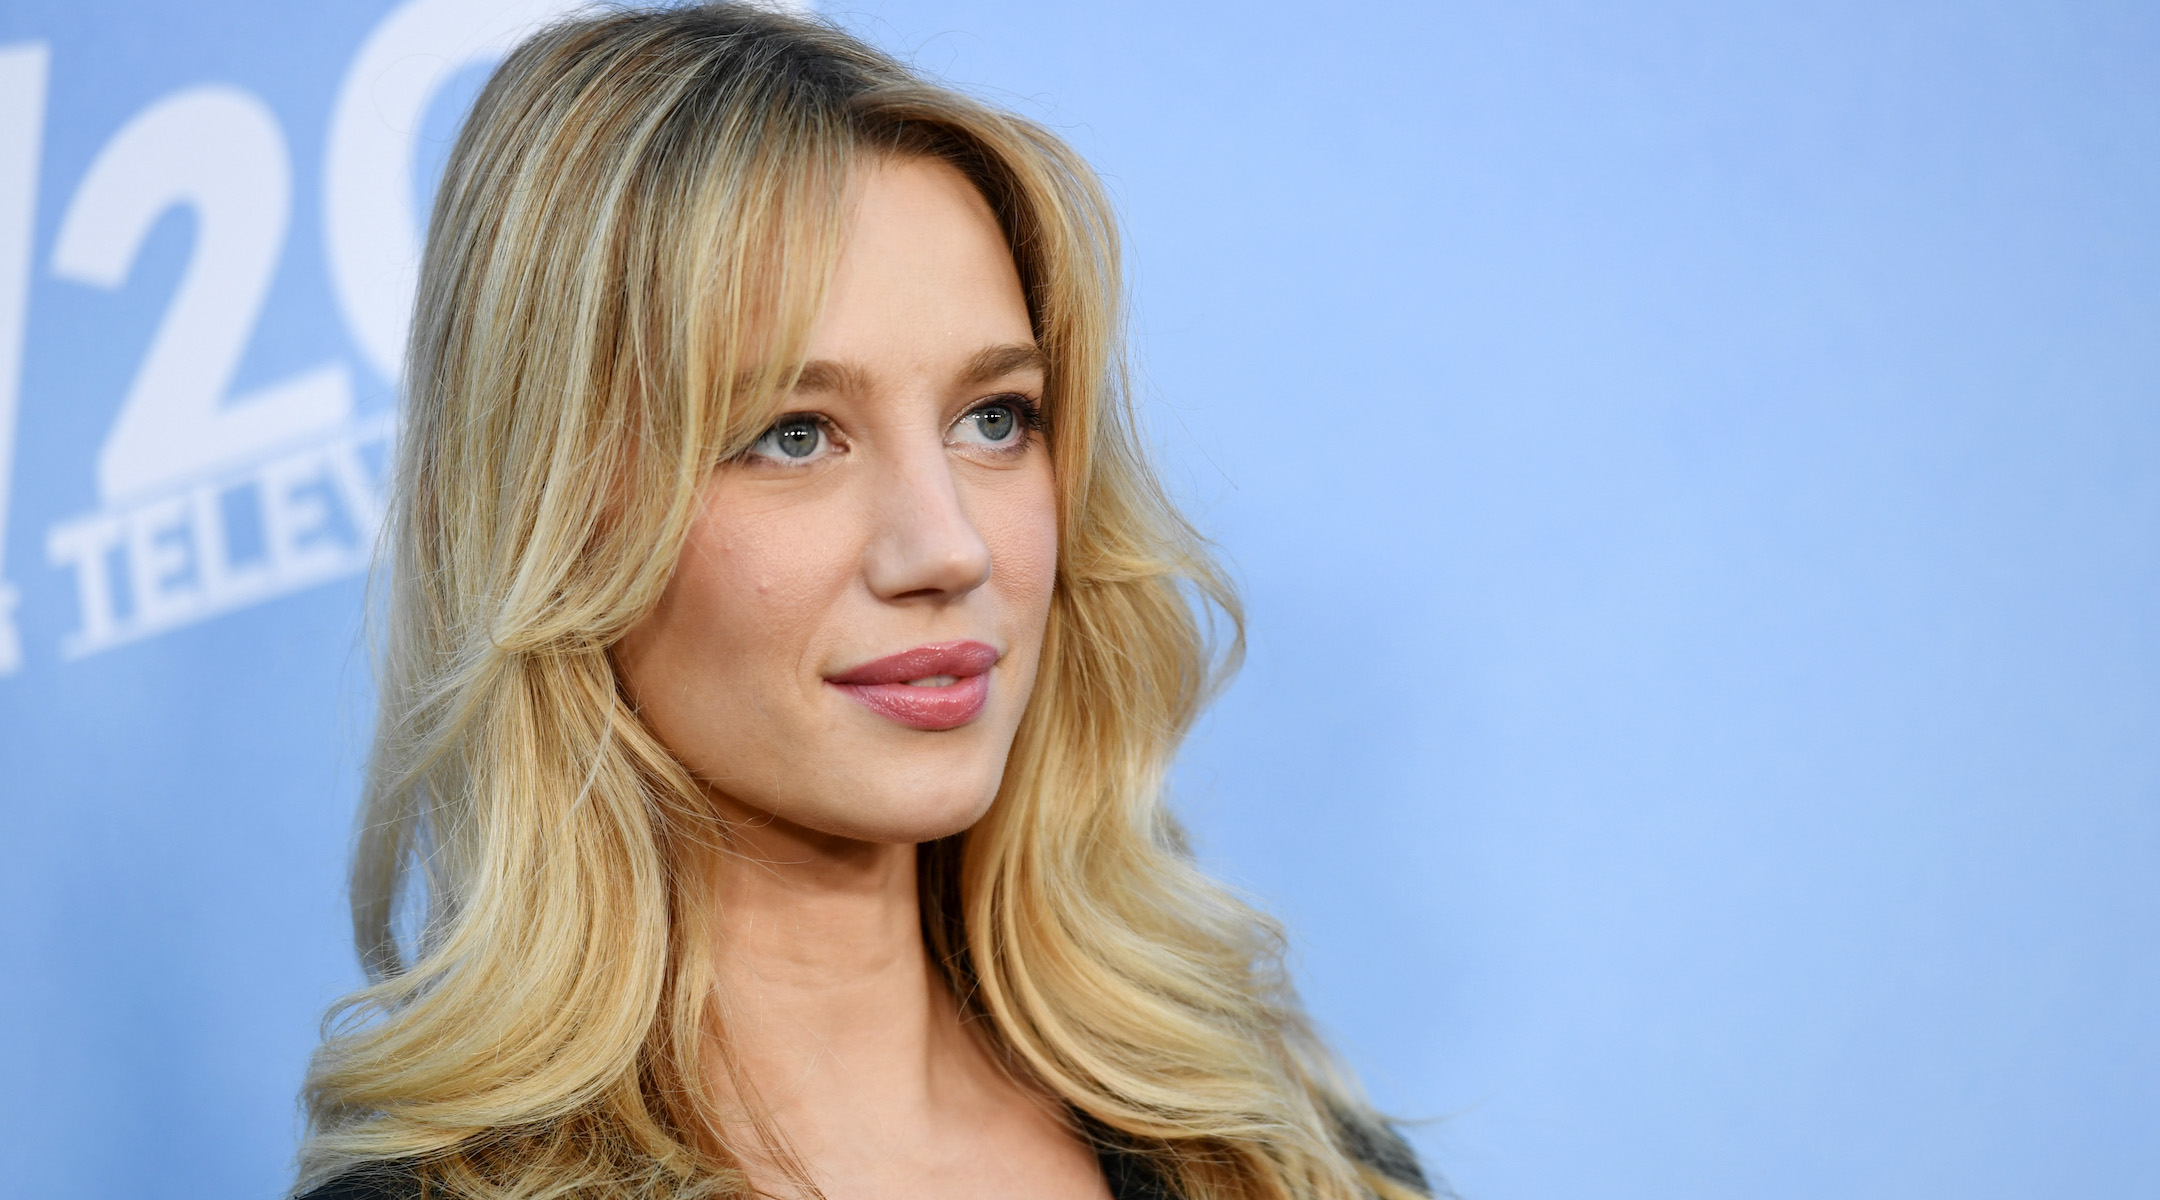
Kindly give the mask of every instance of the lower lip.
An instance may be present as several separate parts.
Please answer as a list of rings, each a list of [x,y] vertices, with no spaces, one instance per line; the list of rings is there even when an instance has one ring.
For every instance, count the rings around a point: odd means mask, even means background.
[[[987,704],[990,677],[985,673],[961,678],[952,684],[938,687],[914,686],[903,683],[877,684],[832,684],[868,709],[903,725],[922,730],[946,730],[964,725],[976,718]]]

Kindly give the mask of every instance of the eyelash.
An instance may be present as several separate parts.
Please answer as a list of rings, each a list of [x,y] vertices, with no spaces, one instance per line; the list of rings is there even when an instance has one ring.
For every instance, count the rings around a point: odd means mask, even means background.
[[[1047,425],[1039,402],[1021,393],[1007,393],[985,398],[969,408],[962,416],[962,420],[987,408],[1001,406],[1014,408],[1020,417],[1022,427],[1029,434],[1045,432]]]
[[[968,408],[957,420],[964,421],[976,413],[995,407],[1009,407],[1017,412],[1025,435],[1019,444],[1025,444],[1026,438],[1043,432],[1048,428],[1040,402],[1022,393],[1004,393],[985,398]],[[768,433],[791,421],[808,420],[816,423],[824,439],[835,444],[840,444],[838,427],[827,417],[814,411],[782,414],[753,440],[752,447]],[[753,449],[747,446],[737,457],[737,462],[753,457]]]
[[[838,427],[827,417],[813,412],[796,412],[782,414],[776,418],[730,461],[742,463],[755,458],[767,457],[756,454],[756,448],[767,437],[785,425],[805,421],[814,423],[819,430],[821,438],[829,444],[840,444]],[[772,463],[780,460],[767,458]]]

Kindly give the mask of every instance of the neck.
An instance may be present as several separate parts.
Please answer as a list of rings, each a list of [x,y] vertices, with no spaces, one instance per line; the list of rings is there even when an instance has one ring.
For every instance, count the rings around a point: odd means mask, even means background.
[[[928,1133],[957,1085],[961,1091],[988,1061],[958,1020],[957,1007],[932,965],[921,935],[915,846],[872,843],[827,835],[767,817],[743,823],[736,848],[715,874],[711,924],[720,1027],[749,1094],[719,1071],[711,1081],[723,1104],[724,1134],[735,1147],[757,1147],[752,1114],[766,1115],[803,1162],[828,1164]],[[753,1178],[777,1168],[747,1154]]]
[[[765,815],[743,814],[732,853],[712,872],[710,922],[717,1025],[725,1050],[707,1059],[721,1134],[760,1195],[913,1200],[997,1200],[1021,1194],[1051,1200],[1106,1200],[1103,1171],[1059,1102],[1001,1069],[985,1041],[967,1024],[922,940],[915,846],[870,843],[826,835]]]

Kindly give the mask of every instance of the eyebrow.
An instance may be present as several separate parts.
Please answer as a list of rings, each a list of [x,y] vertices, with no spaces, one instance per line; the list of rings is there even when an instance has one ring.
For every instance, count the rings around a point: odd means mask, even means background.
[[[999,345],[986,348],[974,356],[963,374],[963,382],[968,385],[979,385],[1009,375],[1030,369],[1047,374],[1049,365],[1047,357],[1035,344],[1028,343]]]
[[[867,375],[856,366],[828,360],[814,360],[805,364],[798,376],[794,388],[794,392],[825,393],[863,392],[869,390]]]
[[[973,356],[961,372],[961,385],[973,387],[1029,369],[1047,373],[1049,359],[1035,344],[1016,344],[988,346]],[[867,376],[858,366],[830,360],[812,360],[804,365],[793,389],[799,393],[823,393],[866,392],[872,390]]]

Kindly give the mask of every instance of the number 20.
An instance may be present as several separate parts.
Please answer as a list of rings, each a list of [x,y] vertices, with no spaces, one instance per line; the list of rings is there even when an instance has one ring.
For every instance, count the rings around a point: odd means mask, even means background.
[[[159,100],[127,123],[100,152],[65,209],[51,260],[56,277],[105,289],[124,287],[150,228],[178,205],[195,212],[196,233],[189,261],[96,458],[99,502],[108,509],[336,432],[352,419],[352,391],[347,367],[333,362],[243,396],[230,395],[232,379],[273,281],[291,215],[291,157],[275,117],[259,99],[237,87],[193,87]],[[419,258],[419,223],[411,207],[414,136],[429,102],[450,77],[473,62],[501,55],[526,29],[580,5],[573,0],[409,0],[386,15],[360,47],[344,78],[333,112],[324,177],[324,241],[338,306],[361,356],[385,378],[397,379]],[[43,47],[14,51],[6,74],[43,94]],[[0,402],[0,522],[9,488],[14,405]],[[0,675],[15,667],[7,585],[0,579]],[[22,306],[0,303],[0,341],[22,333]],[[35,129],[25,138],[26,179],[35,177]],[[0,380],[0,401],[12,399],[14,379]]]

